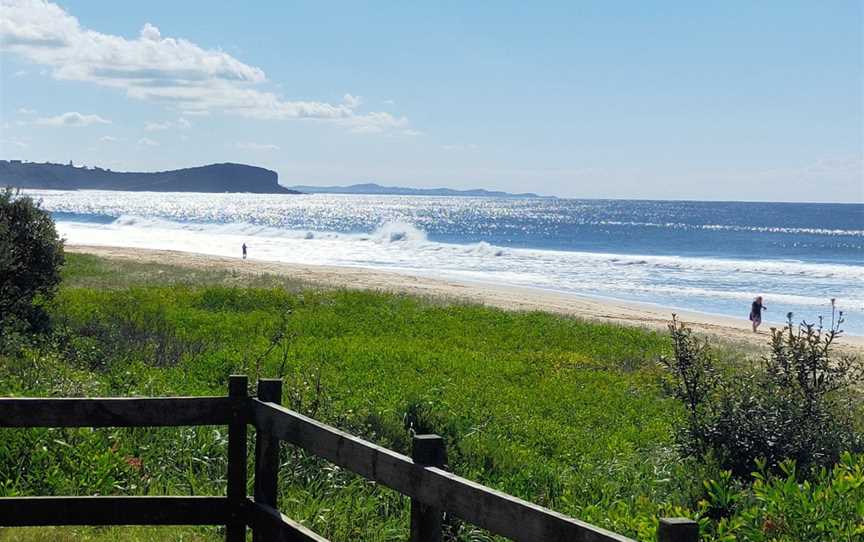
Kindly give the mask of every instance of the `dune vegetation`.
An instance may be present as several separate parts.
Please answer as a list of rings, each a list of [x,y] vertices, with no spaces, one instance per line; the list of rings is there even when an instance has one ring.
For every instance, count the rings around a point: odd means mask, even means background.
[[[805,485],[792,465],[745,480],[733,477],[715,462],[681,457],[676,430],[687,422],[687,410],[669,391],[669,371],[657,360],[675,353],[667,335],[630,327],[593,323],[542,313],[521,313],[384,293],[315,289],[282,277],[248,277],[220,271],[202,272],[160,265],[128,263],[72,254],[67,259],[59,292],[46,306],[52,329],[44,335],[4,332],[0,353],[0,396],[119,396],[222,395],[231,373],[284,379],[283,405],[403,453],[408,451],[411,432],[437,432],[447,440],[450,469],[461,475],[639,540],[653,540],[659,516],[686,516],[700,519],[705,540],[796,540],[804,528],[811,540],[860,540],[864,532],[864,456],[848,454],[833,468],[814,473]],[[228,437],[224,427],[182,428],[0,430],[0,495],[224,494]],[[280,510],[332,540],[406,540],[409,504],[406,498],[283,444],[280,490]],[[219,540],[219,528],[62,528],[0,529],[0,540],[107,540],[112,539]],[[452,518],[446,527],[452,540],[485,540],[486,534]]]

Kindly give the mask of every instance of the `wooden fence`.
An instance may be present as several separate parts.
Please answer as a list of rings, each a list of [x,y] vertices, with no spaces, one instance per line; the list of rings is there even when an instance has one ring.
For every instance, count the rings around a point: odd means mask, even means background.
[[[416,435],[411,457],[386,449],[280,406],[282,380],[263,379],[258,382],[257,397],[247,395],[247,376],[231,376],[227,397],[125,398],[0,398],[0,427],[123,427],[228,425],[227,496],[57,497],[0,497],[0,526],[89,525],[225,525],[227,542],[245,541],[247,528],[251,529],[254,541],[327,541],[278,511],[277,498],[280,441],[290,443],[366,478],[393,489],[411,498],[411,542],[441,541],[443,514],[452,515],[499,535],[518,541],[631,542],[633,540],[478,484],[443,470],[446,460],[443,439],[434,435]],[[660,542],[697,542],[699,526],[689,519],[661,518],[657,536]],[[247,496],[247,426],[255,427],[254,496]]]

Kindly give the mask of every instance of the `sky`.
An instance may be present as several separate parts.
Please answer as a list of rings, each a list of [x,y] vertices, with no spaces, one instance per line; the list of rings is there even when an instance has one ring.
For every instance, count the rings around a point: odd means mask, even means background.
[[[281,184],[341,185],[365,182],[418,187],[482,188],[590,198],[864,202],[864,20],[861,1],[666,2],[255,2],[150,0],[146,2],[0,0],[0,158],[74,163],[133,171],[154,171],[222,162],[249,163],[278,171]]]

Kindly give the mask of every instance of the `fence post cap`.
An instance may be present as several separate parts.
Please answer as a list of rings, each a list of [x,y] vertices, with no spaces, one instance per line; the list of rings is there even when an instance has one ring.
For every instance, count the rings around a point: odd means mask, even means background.
[[[697,524],[696,521],[689,518],[677,517],[670,517],[666,518],[660,518],[660,522],[663,524],[672,525],[682,525]]]
[[[260,378],[257,383],[257,393],[259,400],[266,402],[281,403],[282,385],[282,379]]]
[[[414,435],[412,442],[412,452],[411,456],[415,463],[432,466],[443,466],[446,462],[446,450],[443,438],[434,434],[425,434],[421,435]]]
[[[657,534],[658,542],[698,542],[699,536],[699,526],[697,521],[687,518],[677,517],[671,518],[660,518]]]
[[[248,383],[248,377],[245,375],[233,374],[229,376],[229,396],[243,396],[247,395]]]

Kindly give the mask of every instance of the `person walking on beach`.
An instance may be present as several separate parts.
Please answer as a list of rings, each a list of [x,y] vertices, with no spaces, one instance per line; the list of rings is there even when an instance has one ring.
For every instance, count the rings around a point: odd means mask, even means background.
[[[244,242],[242,245],[242,258],[245,260],[247,257],[247,246]]]
[[[761,316],[762,310],[767,310],[767,308],[762,304],[763,300],[763,296],[759,296],[752,302],[749,318],[752,323],[752,329],[755,334],[761,324],[762,318]]]

